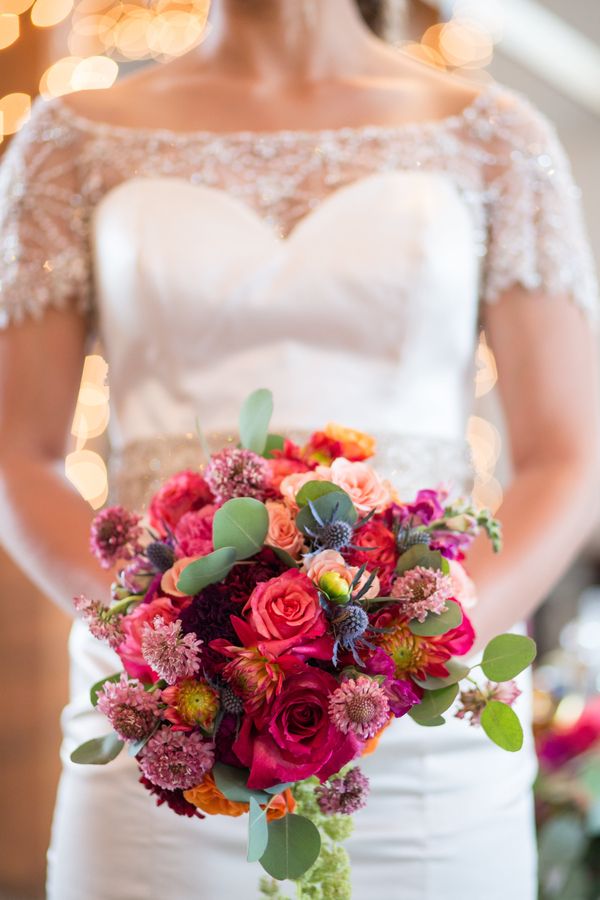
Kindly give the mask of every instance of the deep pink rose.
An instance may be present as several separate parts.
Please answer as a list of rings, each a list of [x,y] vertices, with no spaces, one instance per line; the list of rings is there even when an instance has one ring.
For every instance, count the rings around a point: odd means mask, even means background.
[[[285,679],[281,692],[272,703],[268,715],[262,717],[260,726],[248,716],[244,718],[240,734],[232,749],[242,763],[250,768],[248,786],[252,789],[262,789],[284,782],[293,782],[315,775],[323,782],[362,752],[364,745],[353,732],[345,734],[335,728],[329,716],[328,707],[330,695],[338,688],[338,682],[332,675],[313,667],[306,667],[303,671]]]
[[[295,569],[290,569],[280,575],[257,585],[244,608],[250,623],[259,636],[266,641],[272,640],[283,641],[285,646],[290,647],[307,639],[323,635],[326,629],[326,620],[320,604],[318,592],[309,577]]]
[[[174,530],[180,519],[188,512],[192,510],[197,510],[212,502],[214,498],[205,480],[199,473],[192,470],[185,470],[170,477],[154,496],[150,504],[149,512],[151,525],[164,537],[168,535],[168,529]]]
[[[125,639],[118,648],[117,652],[120,657],[126,672],[132,677],[147,682],[157,680],[157,676],[153,672],[144,659],[141,652],[141,638],[144,624],[152,622],[155,616],[159,615],[168,623],[175,621],[180,613],[178,609],[167,597],[159,597],[148,603],[143,602],[134,609],[132,613],[125,617],[122,624],[125,635]]]
[[[212,531],[214,515],[217,509],[216,505],[208,504],[199,510],[195,510],[185,513],[179,521],[175,529],[176,556],[180,558],[185,557],[203,556],[207,555],[213,551]]]

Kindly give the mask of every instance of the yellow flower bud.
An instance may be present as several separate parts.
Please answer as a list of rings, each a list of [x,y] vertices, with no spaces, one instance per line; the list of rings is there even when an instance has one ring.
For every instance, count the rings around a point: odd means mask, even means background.
[[[349,598],[349,587],[348,583],[339,573],[333,572],[327,572],[319,579],[319,588],[334,602],[346,602]]]

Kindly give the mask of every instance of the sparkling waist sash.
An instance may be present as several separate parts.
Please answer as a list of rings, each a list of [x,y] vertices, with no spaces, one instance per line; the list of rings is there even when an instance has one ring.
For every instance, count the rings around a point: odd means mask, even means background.
[[[135,441],[112,453],[109,460],[109,502],[122,504],[130,509],[141,511],[146,507],[152,495],[169,476],[183,469],[200,469],[205,465],[208,454],[238,442],[237,432],[212,432],[206,434],[203,443],[195,433],[170,435]],[[441,482],[446,483],[454,496],[468,493],[472,490],[473,473],[470,449],[466,442],[452,441],[432,437],[386,433],[376,435],[377,452],[370,462],[382,477],[390,479],[400,494],[408,499],[419,489],[437,486]],[[285,435],[299,444],[304,444],[310,435],[307,431],[286,430]]]

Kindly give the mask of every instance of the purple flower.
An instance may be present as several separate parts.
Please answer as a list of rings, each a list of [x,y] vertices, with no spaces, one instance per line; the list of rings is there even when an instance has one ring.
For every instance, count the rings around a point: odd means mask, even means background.
[[[392,585],[391,596],[398,599],[401,612],[409,619],[416,619],[422,623],[430,612],[440,614],[446,610],[446,603],[453,595],[453,584],[451,578],[438,571],[418,566],[395,579]]]
[[[139,525],[141,517],[136,514],[129,513],[123,506],[113,506],[102,511],[92,520],[90,539],[90,550],[98,559],[102,567],[107,569],[114,565],[118,559],[130,559],[141,550],[140,539],[143,531]]]
[[[111,616],[110,607],[105,606],[101,601],[92,600],[84,595],[79,595],[73,598],[74,606],[91,633],[96,639],[106,641],[113,650],[119,647],[124,638],[120,623],[121,617]]]
[[[181,619],[167,624],[161,616],[155,616],[152,625],[145,623],[143,627],[141,646],[142,655],[147,664],[162,678],[169,684],[173,685],[180,679],[193,677],[197,671],[199,663],[199,651],[201,643],[192,633],[183,634]]]
[[[362,739],[370,739],[387,723],[389,716],[389,706],[387,696],[377,680],[362,675],[355,679],[349,679],[341,684],[332,694],[329,701],[329,713],[336,728],[345,734],[351,731]]]
[[[434,529],[431,533],[430,549],[437,550],[444,556],[450,559],[460,559],[468,549],[474,540],[474,535],[462,532],[457,532],[441,529]]]
[[[126,567],[119,573],[118,582],[127,590],[132,594],[141,594],[145,591],[154,576],[154,572],[150,567],[147,559],[140,555],[135,555]]]
[[[226,448],[213,456],[208,464],[204,473],[205,479],[218,502],[222,503],[234,497],[253,497],[259,499],[265,499],[268,483],[268,468],[265,460],[250,450],[237,448]]]
[[[168,790],[189,789],[199,784],[206,773],[214,765],[214,745],[204,739],[200,733],[175,730],[168,726],[163,726],[152,736],[138,756],[138,761],[143,774],[152,784]]]
[[[438,490],[420,490],[412,504],[403,504],[397,508],[398,519],[401,525],[423,525],[428,526],[432,522],[442,518],[444,514],[444,504],[448,495],[446,489]]]
[[[384,676],[384,680],[382,686],[387,698],[390,712],[396,717],[400,717],[404,715],[414,706],[420,702],[421,694],[411,679],[405,680],[395,678],[395,662],[382,648],[377,648],[365,661],[365,670],[368,675]]]
[[[344,776],[337,776],[316,788],[316,796],[319,807],[325,815],[334,815],[338,814],[351,815],[366,805],[369,791],[369,780],[358,767],[354,767]]]
[[[123,673],[118,683],[106,681],[98,695],[97,707],[109,720],[117,734],[124,740],[136,741],[144,739],[152,732],[160,717],[159,692],[147,692],[138,680],[129,680]]]

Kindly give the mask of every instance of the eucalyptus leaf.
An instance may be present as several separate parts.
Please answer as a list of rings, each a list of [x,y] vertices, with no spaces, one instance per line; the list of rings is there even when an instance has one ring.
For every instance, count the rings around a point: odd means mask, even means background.
[[[276,434],[268,434],[263,454],[267,458],[273,458],[273,451],[278,450],[283,450],[285,441],[283,436]]]
[[[315,512],[323,522],[331,520],[335,514],[335,521],[344,521],[350,524],[357,522],[358,514],[348,494],[340,489],[324,494],[300,509],[296,518],[296,525],[299,530],[306,534],[319,528],[319,523],[312,512]]]
[[[418,685],[427,690],[436,690],[457,683],[468,675],[470,667],[456,660],[452,659],[444,664],[449,671],[449,675],[445,677],[428,677],[424,679],[414,679]]]
[[[240,412],[239,425],[240,440],[243,447],[252,451],[263,456],[267,443],[268,429],[273,410],[273,397],[271,391],[267,389],[257,389],[245,401]]]
[[[400,574],[418,567],[422,567],[444,572],[444,559],[439,551],[430,550],[425,544],[415,544],[402,554],[398,560],[395,571]]]
[[[93,685],[90,690],[90,698],[92,706],[96,707],[99,697],[99,695],[105,683],[114,683],[119,681],[121,677],[122,672],[117,672],[112,675],[102,678]]]
[[[223,547],[208,555],[195,560],[186,567],[181,573],[176,587],[189,596],[193,596],[207,586],[214,583],[222,581],[227,575],[235,563],[238,554],[234,547]]]
[[[490,739],[500,747],[510,752],[515,752],[521,749],[523,744],[523,730],[518,717],[512,708],[506,704],[496,700],[491,700],[486,705],[481,716],[481,726]]]
[[[321,480],[314,480],[305,483],[296,495],[295,499],[297,506],[301,508],[307,504],[309,500],[314,501],[325,494],[341,491],[340,487],[332,482]]]
[[[431,720],[423,721],[417,723],[423,727],[437,727],[445,724],[447,722],[443,716],[439,716]]]
[[[462,610],[458,603],[449,599],[446,603],[447,608],[445,612],[438,614],[429,612],[423,623],[415,619],[411,620],[408,624],[410,631],[414,634],[420,636],[432,636],[445,634],[449,631],[457,627],[462,623],[463,617]]]
[[[291,788],[296,782],[288,782],[275,785],[269,788],[265,788],[266,792],[272,795],[276,795],[282,793],[287,789]]]
[[[82,764],[105,765],[117,757],[123,748],[124,742],[113,732],[106,735],[89,740],[79,746],[71,753],[70,758],[73,763]]]
[[[261,809],[261,807],[254,797],[251,797],[249,801],[248,845],[247,856],[247,862],[253,862],[258,861],[264,854],[266,850],[268,842],[268,828],[266,816],[266,810]]]
[[[229,801],[248,803],[252,797],[259,803],[268,803],[270,796],[266,791],[255,790],[247,788],[247,782],[249,775],[249,769],[242,769],[226,765],[222,763],[216,763],[212,771],[216,786]]]
[[[268,531],[269,523],[268,511],[263,503],[253,498],[244,497],[231,499],[226,502],[216,511],[213,521],[213,543],[215,550],[231,547],[235,548],[237,559],[245,559],[256,554],[262,549]]]
[[[481,668],[486,677],[495,682],[502,682],[512,679],[529,666],[535,658],[537,650],[534,641],[528,637],[510,633],[495,636],[487,645],[482,656]]]
[[[453,703],[458,693],[458,684],[453,684],[446,687],[431,691],[426,691],[420,703],[414,706],[409,710],[409,714],[413,720],[419,724],[429,724],[439,718]]]
[[[268,823],[268,840],[267,849],[259,861],[267,873],[277,880],[298,879],[314,864],[320,854],[321,840],[319,830],[309,818],[295,814],[287,814],[282,818]]]

